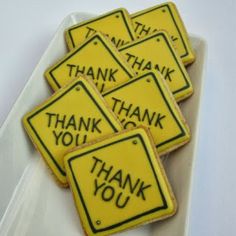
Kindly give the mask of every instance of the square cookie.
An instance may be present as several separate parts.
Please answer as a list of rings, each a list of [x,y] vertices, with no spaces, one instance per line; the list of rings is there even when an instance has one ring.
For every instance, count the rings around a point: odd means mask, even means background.
[[[135,33],[132,26],[132,22],[130,18],[129,14],[126,9],[122,8],[117,9],[107,13],[75,25],[71,27],[65,31],[65,36],[68,47],[70,50],[75,47],[82,43],[85,39],[91,36],[98,31],[102,32],[107,35],[116,46],[119,47],[135,39],[136,38]]]
[[[117,50],[113,44],[111,43],[109,39],[100,33],[96,33],[82,44],[67,54],[55,64],[50,67],[45,73],[45,76],[48,82],[53,89],[55,91],[68,83],[72,79],[78,76],[80,73],[85,75],[89,78],[93,80],[96,86],[100,92],[106,91],[106,90],[115,86],[122,82],[123,82],[135,75],[134,71],[131,67]]]
[[[131,17],[134,25],[135,32],[138,38],[160,30],[164,30],[168,32],[177,51],[182,60],[185,65],[192,63],[195,59],[195,55],[188,37],[188,35],[183,22],[174,3],[169,2],[162,4],[134,13]]]
[[[102,136],[120,131],[122,127],[120,123],[108,107],[104,100],[90,81],[82,77],[80,77],[73,81],[67,86],[55,93],[47,100],[40,105],[36,107],[30,112],[25,115],[23,119],[23,124],[32,141],[54,174],[61,185],[65,186],[67,185],[65,169],[64,170],[63,156],[70,149]]]
[[[165,83],[160,73],[154,71],[150,71],[138,76],[119,86],[103,94],[105,99],[113,111],[118,117],[125,129],[135,127],[141,125],[148,127],[151,133],[159,155],[162,155],[171,151],[172,151],[185,144],[190,140],[190,132],[185,120],[172,95]]]
[[[119,51],[126,57],[127,61],[137,73],[141,73],[148,70],[152,69],[161,72],[176,100],[180,101],[190,96],[193,92],[193,88],[188,74],[180,58],[177,54],[167,33],[160,31],[144,37],[121,47]]]
[[[98,142],[91,143],[71,152],[65,156],[64,160],[68,179],[74,198],[77,209],[86,235],[109,235],[129,228],[169,217],[176,212],[176,202],[162,166],[152,141],[149,133],[142,128],[123,131],[118,134],[110,136]]]

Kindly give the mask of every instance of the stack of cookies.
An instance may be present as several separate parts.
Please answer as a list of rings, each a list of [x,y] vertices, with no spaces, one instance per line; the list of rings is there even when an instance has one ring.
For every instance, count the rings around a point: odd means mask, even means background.
[[[60,186],[65,187],[70,186],[79,215],[86,235],[106,235],[118,232],[129,228],[169,217],[175,214],[177,208],[177,204],[159,157],[185,145],[190,139],[190,130],[177,103],[190,97],[193,92],[193,88],[185,66],[193,62],[195,58],[183,23],[174,4],[169,2],[130,15],[125,9],[118,9],[72,26],[65,31],[65,39],[69,52],[48,68],[45,72],[45,77],[54,92],[51,97],[28,113],[23,117],[23,124],[33,143],[51,170]]]

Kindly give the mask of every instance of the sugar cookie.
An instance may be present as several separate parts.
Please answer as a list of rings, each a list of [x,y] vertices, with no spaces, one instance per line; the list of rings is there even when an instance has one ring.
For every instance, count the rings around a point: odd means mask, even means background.
[[[193,88],[188,74],[180,58],[177,54],[173,47],[172,43],[168,35],[164,32],[160,31],[144,37],[121,47],[119,50],[126,58],[128,63],[131,65],[134,70],[139,73],[148,70],[153,69],[161,72],[176,100],[179,101],[184,99],[190,96],[193,92]]]
[[[63,157],[66,152],[72,148],[105,135],[114,133],[121,130],[122,128],[120,123],[107,106],[105,102],[92,83],[86,79],[80,76],[79,78],[71,82],[69,85],[55,93],[46,101],[32,110],[24,116],[23,121],[24,126],[32,141],[41,154],[48,165],[57,178],[61,185],[67,186],[66,175],[63,162]]]
[[[176,212],[176,202],[162,166],[153,144],[150,138],[150,134],[142,128],[138,128],[133,130],[127,130],[97,142],[96,141],[78,149],[73,151],[65,156],[64,160],[68,179],[74,198],[77,209],[86,235],[109,235],[129,228],[169,217]]]
[[[162,30],[166,30],[170,35],[174,45],[175,45],[177,52],[185,65],[192,63],[195,59],[195,55],[190,42],[183,22],[174,3],[170,2],[169,2],[149,8],[146,9],[133,14],[131,16],[133,21],[135,32],[138,37],[141,37],[156,31]]]
[[[84,42],[84,43],[67,54],[58,62],[50,67],[45,73],[45,76],[53,90],[56,90],[67,84],[70,80],[78,76],[79,73],[85,74],[88,78],[92,79],[100,92],[102,92],[119,84],[120,83],[125,81],[132,77],[135,73],[131,67],[120,54],[110,41],[109,39],[104,36],[100,33],[96,33],[96,34]]]
[[[187,143],[190,139],[190,134],[189,129],[182,114],[172,95],[165,83],[160,73],[150,71],[138,76],[119,86],[103,94],[105,99],[113,111],[118,117],[125,128],[131,128],[140,125],[148,127],[151,133],[159,155],[167,153]]]
[[[129,14],[126,9],[122,8],[117,9],[105,14],[98,16],[86,21],[84,21],[71,27],[65,31],[65,35],[67,44],[70,50],[75,47],[82,43],[85,39],[91,36],[98,31],[102,32],[107,35],[108,35],[112,42],[118,47],[124,45],[124,44],[133,40],[136,38],[132,25],[132,22],[130,18]]]

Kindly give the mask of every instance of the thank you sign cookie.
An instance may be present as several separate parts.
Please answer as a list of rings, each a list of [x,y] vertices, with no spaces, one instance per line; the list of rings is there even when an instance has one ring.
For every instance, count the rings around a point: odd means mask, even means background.
[[[42,155],[44,159],[62,185],[66,185],[67,184],[63,161],[63,157],[68,150],[105,135],[114,133],[122,129],[122,127],[113,114],[107,107],[102,98],[95,88],[93,84],[85,79],[80,77],[56,93],[45,102],[35,108],[24,116],[23,123],[28,133],[36,147]]]
[[[72,190],[77,208],[79,212],[84,229],[88,235],[107,235],[152,220],[157,220],[174,214],[176,208],[174,198],[157,155],[151,143],[149,135],[141,128],[124,132],[104,140],[74,151],[65,156],[65,164],[68,175],[70,186]],[[125,151],[121,155],[121,149]]]
[[[125,129],[142,125],[148,127],[151,132],[159,154],[163,154],[171,151],[188,142],[190,138],[190,133],[184,118],[172,96],[161,75],[161,74],[154,71],[150,71],[140,75],[113,89],[102,94],[112,110],[119,118]]]
[[[95,84],[100,92],[103,92],[134,76],[135,72],[122,56],[112,44],[109,39],[100,33],[97,33],[90,38],[81,45],[73,50],[62,58],[55,64],[53,65],[46,71],[45,76],[49,83],[51,87],[55,90],[57,90],[68,83],[73,79],[81,74],[85,75],[89,78],[92,79]]]
[[[70,50],[80,44],[86,39],[90,37],[98,31],[104,33],[109,37],[116,47],[119,47],[135,39],[136,38],[132,24],[129,14],[125,8],[119,8],[107,13],[75,25],[66,30],[65,35],[67,44]]]
[[[142,37],[157,31],[164,30],[169,34],[174,45],[178,53],[182,60],[185,65],[191,63],[195,60],[195,55],[193,50],[186,30],[184,24],[174,3],[170,2],[162,4],[149,8],[143,10],[132,14],[132,18],[135,31],[137,37]]]
[[[176,100],[179,101],[184,99],[192,94],[193,88],[188,74],[180,58],[177,54],[167,33],[163,31],[163,32],[160,31],[144,37],[121,47],[119,50],[125,57],[127,61],[137,73],[141,73],[148,70],[154,70],[160,72],[163,76],[167,83]]]

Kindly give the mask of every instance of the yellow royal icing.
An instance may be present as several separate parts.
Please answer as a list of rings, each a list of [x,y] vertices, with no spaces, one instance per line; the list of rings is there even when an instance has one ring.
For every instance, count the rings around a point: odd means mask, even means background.
[[[121,125],[111,111],[107,107],[103,99],[91,83],[87,80],[81,77],[71,82],[68,86],[66,86],[57,92],[45,102],[35,108],[24,116],[23,123],[26,130],[35,145],[61,184],[66,185],[67,184],[65,171],[63,161],[63,156],[70,149],[92,140],[96,139],[101,136],[114,133],[122,129]]]
[[[92,79],[100,92],[106,91],[106,90],[115,86],[127,80],[132,77],[136,73],[134,71],[112,44],[109,39],[108,39],[100,33],[97,33],[90,38],[81,45],[73,50],[62,58],[59,62],[52,66],[45,72],[45,76],[49,83],[52,88],[56,90],[67,84],[70,80],[76,77],[81,73]]]
[[[138,37],[141,37],[156,31],[161,30],[165,30],[169,33],[178,53],[182,59],[183,63],[186,65],[193,62],[195,60],[195,56],[190,42],[183,22],[174,3],[168,2],[163,4],[152,7],[135,13],[131,16],[134,26],[135,32]]]
[[[129,13],[122,8],[117,9],[102,15],[80,23],[73,26],[66,30],[65,34],[67,43],[70,50],[71,49],[80,44],[87,38],[94,34],[95,32],[100,31],[106,34],[116,46],[116,48],[136,38],[132,25],[132,22],[130,18]]]
[[[126,58],[128,63],[130,64],[135,71],[139,73],[148,70],[153,69],[161,72],[168,85],[176,100],[179,101],[184,99],[192,94],[193,88],[188,74],[180,58],[176,53],[172,45],[171,41],[166,33],[160,31],[144,37],[121,47],[119,50]]]
[[[189,141],[190,137],[189,130],[180,111],[177,106],[162,77],[159,73],[149,71],[139,76],[138,76],[119,86],[103,94],[105,99],[113,111],[118,117],[125,129],[126,128],[131,128],[139,125],[143,125],[149,128],[153,137],[159,155],[173,150]]]
[[[86,235],[108,235],[142,224],[152,221],[165,218],[174,214],[176,210],[176,205],[174,197],[165,175],[164,170],[151,142],[149,136],[144,129],[139,128],[132,130],[126,131],[87,146],[78,149],[66,155],[64,161],[69,183],[74,196],[75,203]]]

